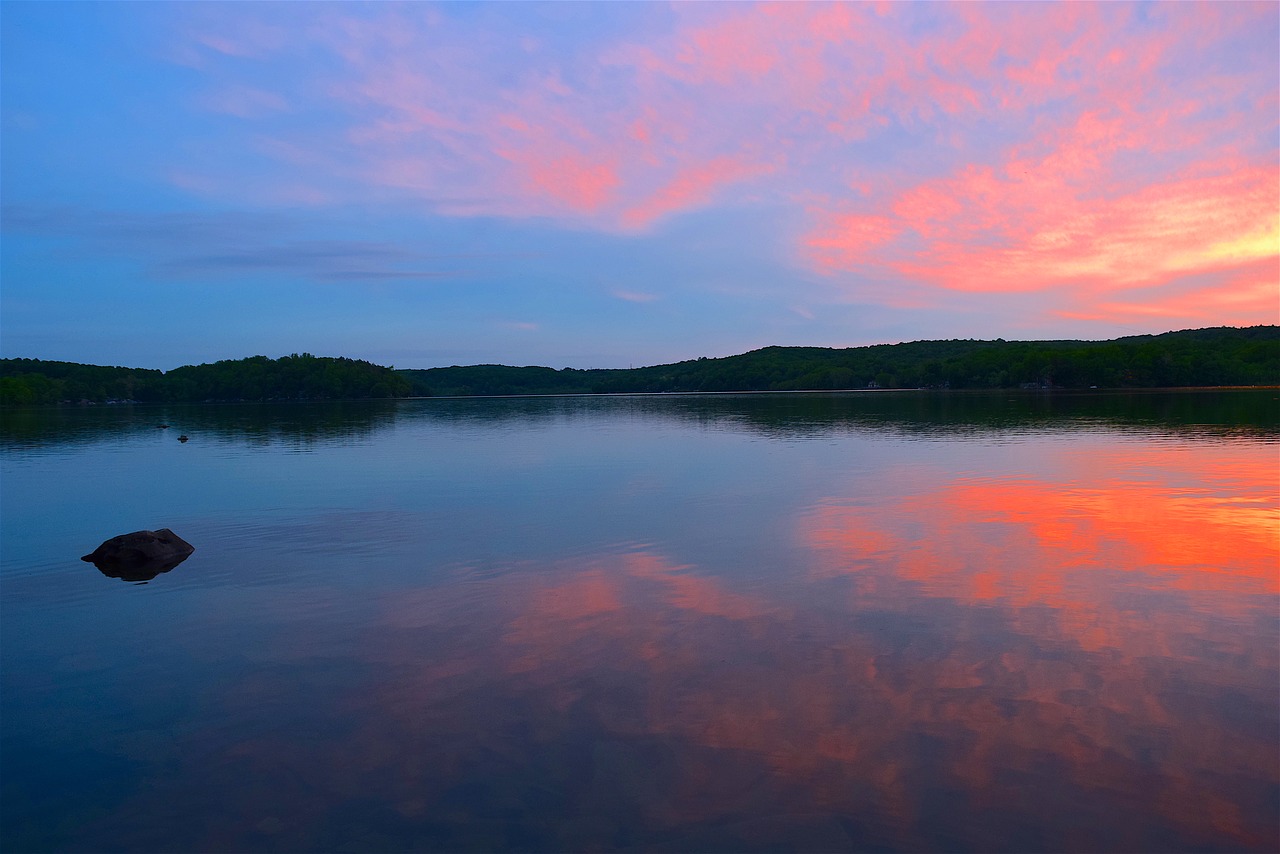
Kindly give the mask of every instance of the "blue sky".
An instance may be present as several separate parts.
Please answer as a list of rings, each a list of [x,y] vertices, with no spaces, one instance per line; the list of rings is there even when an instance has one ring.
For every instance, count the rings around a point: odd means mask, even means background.
[[[252,355],[313,351],[411,368],[483,362],[613,368],[735,353],[773,344],[847,346],[930,338],[1085,338],[1280,321],[1279,8],[1274,4],[361,4],[0,3],[0,354],[159,368]]]

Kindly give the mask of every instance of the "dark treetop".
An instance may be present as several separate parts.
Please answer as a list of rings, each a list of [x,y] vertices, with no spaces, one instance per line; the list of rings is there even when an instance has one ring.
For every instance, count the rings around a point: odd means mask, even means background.
[[[348,399],[401,397],[409,394],[409,383],[393,369],[358,360],[295,354],[275,360],[262,356],[178,368],[167,372],[119,367],[106,367],[26,359],[0,359],[0,402],[8,404],[34,404],[118,401],[169,402]]]
[[[772,391],[883,388],[989,389],[1016,388],[1135,388],[1280,385],[1280,325],[1243,328],[1221,327],[1128,337],[1109,341],[928,341],[838,349],[811,347],[769,347],[734,356],[631,369],[563,369],[485,365],[398,371],[359,360],[294,355],[275,360],[260,356],[162,371],[22,359],[0,360],[0,404],[35,404],[118,401],[167,402],[297,400],[532,394]]]
[[[736,356],[698,359],[667,365],[619,370],[583,370],[485,365],[400,371],[411,381],[415,396],[581,393],[767,391],[884,388],[998,389],[1003,388],[1136,388],[1280,384],[1280,326],[1258,326],[1244,329],[1223,327],[1130,337],[1109,341],[929,341],[840,349],[808,347],[769,347]]]

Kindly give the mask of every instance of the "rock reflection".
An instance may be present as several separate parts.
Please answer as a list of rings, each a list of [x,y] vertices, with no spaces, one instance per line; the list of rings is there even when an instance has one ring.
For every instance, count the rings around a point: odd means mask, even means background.
[[[106,540],[91,553],[83,556],[81,560],[92,563],[103,575],[128,582],[143,583],[171,570],[184,561],[194,552],[194,547],[166,527],[155,531],[145,530],[117,536]]]
[[[122,565],[118,563],[107,561],[89,561],[106,577],[133,583],[144,583],[152,580],[162,574],[170,571],[186,560],[187,556]]]

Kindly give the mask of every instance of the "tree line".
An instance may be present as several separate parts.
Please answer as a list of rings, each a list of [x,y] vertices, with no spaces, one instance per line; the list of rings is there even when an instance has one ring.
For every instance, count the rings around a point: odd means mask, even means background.
[[[360,360],[316,356],[304,353],[273,359],[262,356],[182,367],[166,372],[156,370],[25,359],[0,359],[0,403],[9,405],[123,401],[150,402],[253,401],[383,398],[406,396],[411,391],[409,381],[394,370]]]
[[[840,349],[773,346],[725,358],[703,358],[665,365],[630,369],[562,369],[484,365],[400,371],[410,380],[415,396],[447,396],[573,393],[776,391],[887,388],[978,389],[1041,388],[1146,388],[1280,384],[1280,325],[1243,328],[1221,327],[1128,337],[1107,341],[1019,341],[943,340]]]
[[[739,355],[630,369],[588,369],[479,365],[399,371],[360,360],[295,354],[275,360],[259,356],[163,371],[24,359],[0,359],[0,404],[36,404],[120,401],[165,402],[301,400],[442,396],[818,390],[884,388],[979,389],[1040,388],[1133,388],[1280,385],[1280,325],[1242,328],[1222,327],[1128,337],[1107,341],[992,341],[970,340],[925,341],[854,348],[768,347]]]

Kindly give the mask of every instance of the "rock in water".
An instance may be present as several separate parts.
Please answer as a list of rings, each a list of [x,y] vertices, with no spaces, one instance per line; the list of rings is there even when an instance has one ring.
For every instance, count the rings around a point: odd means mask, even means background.
[[[94,552],[83,556],[82,560],[93,563],[105,575],[127,581],[146,581],[174,568],[194,552],[194,547],[166,527],[155,531],[139,531],[114,537],[103,542]]]

